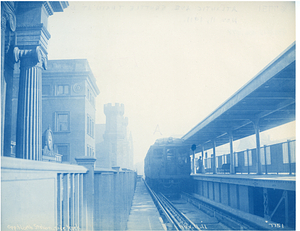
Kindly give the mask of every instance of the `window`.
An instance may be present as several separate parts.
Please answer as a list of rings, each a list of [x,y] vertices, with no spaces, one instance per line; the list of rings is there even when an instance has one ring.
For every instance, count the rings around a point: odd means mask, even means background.
[[[251,150],[248,150],[244,151],[244,166],[252,166],[252,152]]]
[[[62,161],[64,162],[66,161],[70,161],[69,146],[69,144],[54,144],[54,149],[57,150],[57,153],[63,155],[62,157]]]
[[[69,132],[70,130],[70,116],[69,112],[56,112],[55,115],[55,131],[58,132]]]
[[[90,134],[90,118],[88,114],[87,117],[87,134]]]
[[[270,146],[268,146],[260,148],[260,155],[261,165],[265,165],[265,159],[267,163],[267,165],[271,165],[271,161]]]
[[[211,169],[209,168],[211,168],[211,163],[212,159],[211,158],[207,158],[207,168]]]
[[[153,157],[156,158],[161,159],[163,155],[163,149],[162,148],[160,149],[154,149],[153,152]]]
[[[87,92],[86,96],[89,101],[90,99],[90,92],[89,88],[87,88]]]
[[[222,164],[227,164],[228,162],[228,156],[226,155],[222,155]]]
[[[169,162],[170,160],[170,162],[175,160],[175,150],[173,149],[167,149],[166,152],[167,161]]]
[[[94,148],[89,145],[87,145],[87,151],[86,156],[89,156],[94,157],[95,156],[94,149]]]
[[[57,96],[64,95],[69,95],[69,85],[57,85],[56,88],[56,94]]]
[[[289,143],[290,147],[290,153],[291,159],[291,163],[295,163],[296,159],[295,161],[295,147],[296,149],[295,145],[296,143],[297,142],[293,141]]]
[[[95,138],[94,137],[94,122],[95,121],[91,120],[91,137]]]
[[[282,151],[283,159],[283,163],[289,163],[289,158],[288,153],[290,150],[290,161],[291,163],[295,163],[295,141],[291,141],[293,142],[288,142],[282,143]],[[288,146],[289,144],[289,148]]]
[[[94,121],[88,114],[87,117],[87,134],[91,136],[93,139],[94,137]]]
[[[235,159],[234,157],[234,163],[235,167],[238,167],[238,154],[236,151],[234,154]]]

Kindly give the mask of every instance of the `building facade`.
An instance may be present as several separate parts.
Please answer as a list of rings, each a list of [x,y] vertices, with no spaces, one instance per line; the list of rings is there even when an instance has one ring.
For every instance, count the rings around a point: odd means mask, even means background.
[[[124,116],[124,105],[116,103],[115,105],[109,104],[104,104],[104,112],[106,116],[106,124],[104,125],[97,124],[96,127],[97,131],[96,132],[97,135],[96,140],[96,167],[104,168],[119,167],[133,170],[133,148],[132,135],[127,130],[128,122],[128,118]]]
[[[1,154],[4,156],[11,156],[11,145],[16,143],[16,157],[24,159],[41,160],[42,142],[42,97],[41,93],[42,83],[42,71],[47,68],[48,42],[51,36],[47,29],[48,25],[48,17],[54,14],[54,12],[62,12],[69,5],[66,1],[48,2],[41,1],[35,2],[2,1],[1,4]],[[16,71],[19,71],[19,76],[17,102],[17,122],[13,121],[14,110],[13,107],[13,76]],[[13,139],[13,133],[18,135]],[[17,67],[14,63],[18,63]]]
[[[62,155],[62,162],[76,163],[75,158],[85,156],[95,157],[95,97],[100,93],[94,77],[87,60],[81,59],[75,59],[73,60],[52,60],[48,61],[48,68],[43,72],[42,91],[42,102],[43,112],[42,127],[43,133],[49,126],[52,130],[53,134],[53,147],[54,151]]]

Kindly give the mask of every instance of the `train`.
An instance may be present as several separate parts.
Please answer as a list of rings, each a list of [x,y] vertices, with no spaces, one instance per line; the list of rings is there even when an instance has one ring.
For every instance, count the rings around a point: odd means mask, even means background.
[[[189,190],[190,186],[191,161],[190,154],[191,156],[191,151],[190,147],[184,144],[182,139],[170,137],[168,138],[163,138],[157,139],[153,145],[151,145],[144,160],[144,168],[145,180],[147,183],[153,190],[158,191],[165,193],[177,193],[181,191],[185,191]]]

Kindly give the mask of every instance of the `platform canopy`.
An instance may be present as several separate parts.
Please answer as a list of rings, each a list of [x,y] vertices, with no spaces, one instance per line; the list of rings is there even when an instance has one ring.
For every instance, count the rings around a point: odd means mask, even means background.
[[[233,140],[237,140],[255,134],[254,125],[258,121],[261,132],[284,124],[295,120],[295,42],[261,71],[252,79],[221,105],[207,117],[193,128],[186,134],[182,138],[186,144],[191,144],[202,145],[206,151],[214,146],[212,141],[216,141],[216,147],[225,144],[229,142],[229,133],[232,132]]]

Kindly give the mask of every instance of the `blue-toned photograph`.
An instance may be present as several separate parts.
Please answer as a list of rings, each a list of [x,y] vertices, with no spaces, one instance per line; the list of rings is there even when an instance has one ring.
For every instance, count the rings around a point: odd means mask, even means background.
[[[31,230],[76,231],[111,231],[228,230],[297,230],[296,219],[296,16],[297,2],[288,1],[33,1],[1,1],[1,181],[1,231]]]

